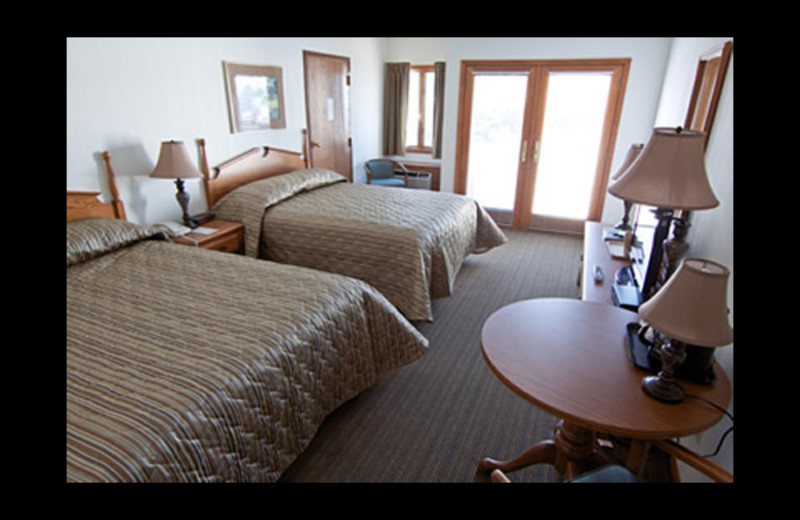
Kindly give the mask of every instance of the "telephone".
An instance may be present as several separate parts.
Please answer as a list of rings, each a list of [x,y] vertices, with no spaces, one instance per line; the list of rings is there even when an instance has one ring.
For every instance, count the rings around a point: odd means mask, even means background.
[[[175,221],[166,221],[155,224],[167,228],[167,231],[170,236],[177,237],[185,235],[191,232],[193,230],[186,226]]]

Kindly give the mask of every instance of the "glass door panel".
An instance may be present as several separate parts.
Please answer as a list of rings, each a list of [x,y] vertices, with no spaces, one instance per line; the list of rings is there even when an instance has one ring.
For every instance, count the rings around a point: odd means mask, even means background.
[[[473,78],[473,89],[467,170],[467,195],[475,199],[487,208],[512,212],[515,204],[520,151],[525,113],[528,73],[485,73],[477,72]]]
[[[532,209],[532,214],[578,220],[584,220],[588,218],[602,145],[612,73],[551,71],[548,76],[547,90]]]

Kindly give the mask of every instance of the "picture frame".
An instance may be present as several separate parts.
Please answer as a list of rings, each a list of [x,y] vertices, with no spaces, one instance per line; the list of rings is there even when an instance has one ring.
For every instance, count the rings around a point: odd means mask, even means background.
[[[237,133],[286,128],[286,118],[283,91],[281,67],[273,66],[250,65],[227,62],[223,62],[228,104],[231,133]]]

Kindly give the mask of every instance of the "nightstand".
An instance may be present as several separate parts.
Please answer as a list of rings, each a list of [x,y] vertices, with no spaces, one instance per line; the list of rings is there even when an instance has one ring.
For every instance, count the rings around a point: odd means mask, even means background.
[[[180,237],[174,237],[169,240],[175,243],[200,247],[207,249],[228,252],[243,253],[244,235],[244,225],[240,223],[221,220],[212,220],[201,225],[200,228],[207,228],[215,229],[215,232],[208,234],[196,231],[196,230]]]

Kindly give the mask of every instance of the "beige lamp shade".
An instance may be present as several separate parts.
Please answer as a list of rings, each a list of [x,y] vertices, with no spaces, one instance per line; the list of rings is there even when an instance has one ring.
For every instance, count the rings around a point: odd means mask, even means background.
[[[613,180],[619,179],[627,170],[635,160],[640,154],[645,144],[633,144],[629,150],[622,164],[615,174],[613,174],[612,179]]]
[[[728,320],[726,291],[730,271],[720,264],[707,260],[695,258],[687,258],[681,264],[678,269],[661,289],[651,298],[639,307],[639,316],[654,329],[672,338],[685,343],[699,346],[712,347],[728,345],[733,342],[733,331]]]
[[[608,189],[609,193],[627,201],[668,209],[693,210],[713,208],[719,204],[712,190],[707,177],[704,161],[705,134],[702,132],[672,128],[655,128],[651,138],[634,162]]]
[[[201,175],[198,170],[194,167],[184,144],[179,141],[162,141],[158,162],[150,177],[158,178],[181,179],[200,177]]]

